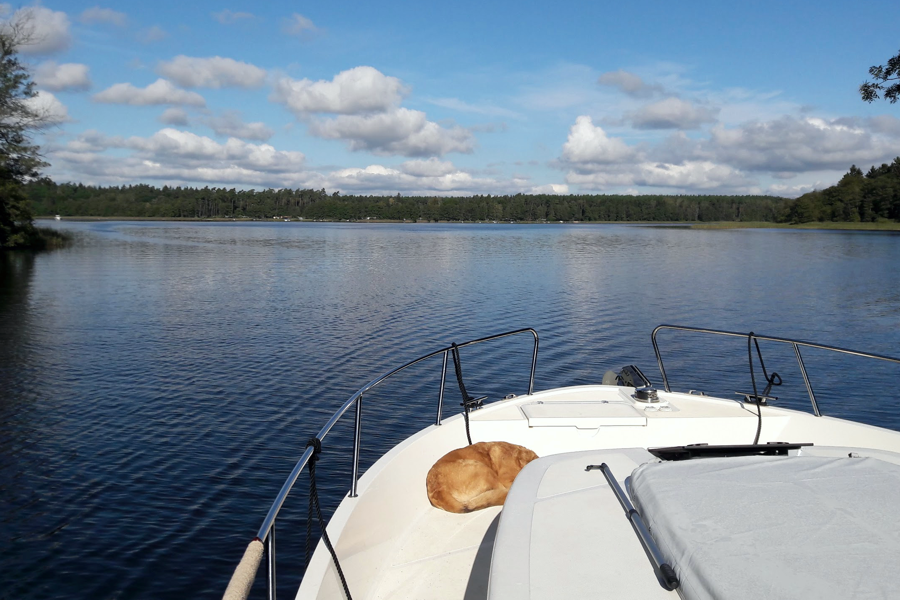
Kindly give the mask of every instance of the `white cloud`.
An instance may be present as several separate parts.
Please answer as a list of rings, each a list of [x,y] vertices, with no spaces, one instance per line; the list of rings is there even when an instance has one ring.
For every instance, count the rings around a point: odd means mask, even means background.
[[[549,184],[545,185],[532,187],[529,193],[534,194],[542,194],[565,195],[569,194],[569,186],[566,184]]]
[[[747,188],[755,183],[739,171],[729,166],[718,164],[708,161],[690,161],[682,164],[646,163],[640,165],[635,180],[636,184],[646,186],[701,190],[728,188]]]
[[[291,17],[282,19],[282,31],[286,34],[299,37],[304,37],[317,31],[317,29],[310,19],[295,12]]]
[[[185,110],[175,107],[170,107],[161,114],[158,120],[162,123],[168,125],[189,126],[189,121],[188,116]]]
[[[638,129],[696,129],[707,123],[714,122],[718,111],[712,108],[694,105],[690,102],[675,97],[671,97],[643,107],[631,113],[626,113],[626,119],[630,120],[633,126]]]
[[[869,127],[873,132],[880,133],[896,137],[900,137],[900,119],[887,115],[879,115],[869,119]]]
[[[266,71],[251,64],[217,56],[206,58],[189,57],[184,55],[180,55],[167,62],[160,62],[156,69],[159,74],[172,80],[183,87],[193,88],[200,87],[216,89],[227,87],[252,88],[260,87],[265,81]]]
[[[774,195],[786,197],[797,197],[801,195],[818,189],[822,189],[829,186],[824,185],[820,182],[817,181],[816,183],[808,184],[788,185],[784,184],[776,184],[769,186],[768,193]]]
[[[339,73],[330,81],[321,80],[314,82],[308,79],[296,80],[282,78],[275,85],[271,100],[284,104],[299,117],[310,113],[360,114],[370,112],[381,112],[397,107],[408,91],[399,79],[385,75],[370,66],[359,66]]]
[[[836,169],[845,171],[850,164],[867,165],[889,161],[897,154],[896,143],[879,136],[859,125],[843,123],[839,120],[830,120],[784,116],[773,121],[748,123],[736,128],[727,129],[720,126],[713,128],[711,138],[705,146],[707,152],[719,161],[750,171],[799,172]]]
[[[622,70],[603,73],[598,80],[598,84],[614,87],[629,96],[637,98],[646,98],[663,93],[663,87],[657,84],[647,84],[636,74]]]
[[[0,23],[0,32],[7,33],[18,28],[22,44],[18,47],[21,53],[27,55],[45,55],[60,52],[67,49],[71,45],[70,22],[67,15],[63,12],[53,10],[40,6],[19,8],[9,19]]]
[[[604,190],[616,187],[640,186],[689,191],[707,191],[716,190],[726,193],[751,193],[758,191],[755,186],[756,182],[747,178],[743,173],[726,165],[721,165],[706,161],[691,161],[678,165],[674,164],[645,162],[623,165],[607,165],[599,166],[593,171],[570,171],[566,177],[567,183],[589,190]]]
[[[441,177],[458,171],[450,161],[442,161],[434,157],[425,160],[413,160],[405,162],[400,165],[400,170],[404,173],[417,177]]]
[[[274,131],[261,122],[246,123],[242,121],[239,113],[235,111],[227,111],[219,116],[206,119],[205,123],[218,135],[232,137],[249,140],[266,141],[274,135]]]
[[[305,156],[301,153],[293,151],[279,151],[267,144],[254,144],[231,138],[221,144],[209,138],[171,128],[165,128],[147,138],[137,137],[124,138],[107,136],[95,131],[85,132],[64,146],[53,150],[53,164],[81,173],[81,177],[107,183],[115,182],[156,180],[185,182],[232,183],[264,186],[294,184],[303,182],[295,174],[304,173]],[[111,149],[131,151],[131,155],[123,157],[104,154]]]
[[[53,61],[47,61],[37,66],[34,75],[34,80],[38,87],[52,91],[83,91],[90,88],[91,82],[88,74],[89,70],[87,65],[75,63],[58,64]]]
[[[433,122],[427,121],[425,113],[404,108],[399,108],[393,111],[366,115],[341,115],[332,119],[312,121],[309,125],[309,131],[314,135],[327,139],[340,139],[348,141],[351,150],[367,150],[379,154],[398,154],[408,156],[440,156],[450,152],[471,152],[474,148],[474,139],[470,131],[460,127],[444,128]]]
[[[190,92],[176,88],[170,81],[163,79],[159,79],[145,88],[138,88],[129,83],[120,83],[100,92],[93,97],[94,101],[104,103],[135,105],[136,106],[173,104],[175,105],[205,106],[205,101],[202,96],[194,92]]]
[[[607,164],[619,163],[633,160],[636,155],[636,151],[628,146],[620,138],[610,138],[601,127],[593,125],[592,119],[588,116],[579,116],[570,130],[567,141],[563,147],[563,159],[570,163]]]
[[[81,22],[87,24],[98,23],[109,24],[120,27],[126,26],[127,22],[127,16],[123,13],[107,8],[102,8],[97,5],[82,12],[79,18]]]
[[[25,105],[37,115],[40,122],[46,125],[56,125],[71,121],[68,112],[67,107],[55,97],[52,93],[45,91],[38,91],[36,96],[25,100]]]
[[[155,25],[144,30],[138,35],[138,39],[143,43],[148,44],[160,41],[168,36],[168,33],[160,27]]]
[[[215,20],[222,24],[233,24],[242,21],[252,20],[256,18],[253,14],[246,12],[237,12],[226,9],[215,13],[211,13]]]
[[[407,161],[396,167],[372,164],[364,168],[346,168],[324,173],[306,169],[304,155],[298,152],[280,151],[269,145],[244,142],[233,138],[224,143],[173,128],[165,128],[149,137],[113,137],[94,131],[86,131],[62,146],[49,148],[53,176],[63,179],[75,177],[79,181],[104,185],[153,181],[171,184],[263,187],[322,188],[350,193],[432,195],[438,196],[530,192],[536,188],[526,179],[516,178],[504,180],[474,176],[449,162],[435,159]],[[557,185],[552,187],[558,192],[562,189]]]

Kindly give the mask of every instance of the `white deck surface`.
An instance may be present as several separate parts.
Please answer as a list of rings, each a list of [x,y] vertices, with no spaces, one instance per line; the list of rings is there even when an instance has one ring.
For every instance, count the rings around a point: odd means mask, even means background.
[[[487,581],[499,507],[463,516],[446,513],[430,506],[425,491],[425,475],[433,463],[445,453],[466,444],[462,419],[454,416],[439,427],[429,427],[397,446],[371,467],[359,481],[359,497],[342,501],[328,527],[355,600],[409,598],[414,599],[479,600],[487,597]],[[604,416],[603,402],[619,403],[629,396],[616,386],[582,386],[553,390],[490,404],[470,416],[473,441],[503,440],[529,447],[542,457],[571,452],[684,445],[694,443],[725,444],[752,443],[757,424],[755,407],[744,407],[737,401],[659,392],[661,399],[670,401],[671,411],[644,411],[642,407],[632,409],[643,424],[616,425],[588,420]],[[615,544],[598,544],[595,570],[608,587],[592,587],[593,598],[675,597],[658,586],[644,552],[633,552],[634,534],[615,498],[599,487],[582,492],[567,490],[554,469],[549,469],[542,480],[540,494],[562,484],[552,501],[536,503],[532,521],[534,555],[529,558],[531,566],[548,577],[568,565],[567,549],[570,544],[586,545],[591,539],[615,540]],[[762,441],[810,442],[821,445],[900,451],[900,434],[878,428],[770,407],[763,407]],[[302,600],[343,598],[329,553],[319,544],[296,597]],[[543,403],[532,417],[544,421],[538,426],[531,426],[522,405]],[[539,585],[535,586],[532,598],[565,597]],[[630,586],[647,586],[645,595],[624,595],[630,587],[609,581],[627,581]],[[632,468],[608,461],[619,479],[629,475]],[[588,515],[605,523],[602,529],[588,522]],[[605,485],[601,472],[591,472],[592,478]],[[586,591],[590,580],[571,583]],[[552,526],[564,514],[565,528]]]
[[[585,471],[585,466],[607,463],[622,485],[625,479],[638,465],[655,458],[643,449],[625,449],[612,451],[589,451],[549,456],[528,464],[516,480],[504,506],[494,548],[488,600],[540,600],[603,597],[633,600],[674,599],[678,594],[662,589],[624,511],[600,470]]]

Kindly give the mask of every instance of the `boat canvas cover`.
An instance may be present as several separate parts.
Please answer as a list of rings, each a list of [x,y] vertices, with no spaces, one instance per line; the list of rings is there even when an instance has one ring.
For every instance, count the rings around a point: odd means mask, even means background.
[[[848,599],[880,599],[900,596],[900,568],[896,565],[900,550],[900,523],[896,504],[900,496],[900,466],[872,458],[833,458],[806,456],[770,457],[755,456],[716,458],[646,464],[634,470],[629,482],[632,498],[667,561],[674,567],[681,582],[680,593],[684,599]]]

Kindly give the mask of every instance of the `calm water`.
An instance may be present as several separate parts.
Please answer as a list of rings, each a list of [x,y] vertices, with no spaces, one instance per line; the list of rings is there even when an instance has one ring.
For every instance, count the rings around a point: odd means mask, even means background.
[[[0,598],[217,598],[305,442],[356,388],[391,366],[448,343],[530,325],[542,335],[536,388],[598,382],[605,370],[634,362],[659,381],[648,334],[662,322],[800,338],[891,355],[900,355],[900,238],[897,234],[760,230],[716,231],[617,226],[97,223],[61,223],[78,237],[73,248],[43,255],[0,255]],[[364,463],[433,418],[440,363],[428,363],[366,400]],[[744,341],[707,342],[692,336],[661,337],[663,349],[683,351],[667,362],[673,387],[726,394],[750,389]],[[874,392],[871,401],[846,402],[842,394],[856,384],[897,385],[899,370],[810,352],[807,358],[825,412],[900,429],[900,416]],[[468,390],[498,396],[524,392],[530,344],[524,337],[505,348],[485,345],[462,351]],[[279,520],[279,593],[288,598],[300,579],[305,506],[305,479]],[[349,483],[348,426],[340,424],[326,442],[321,488],[331,509]],[[786,405],[807,408],[792,353],[764,344],[767,367],[782,374],[786,384],[776,391]],[[457,390],[448,386],[447,414],[457,409]],[[715,364],[701,358],[701,349],[721,357]]]

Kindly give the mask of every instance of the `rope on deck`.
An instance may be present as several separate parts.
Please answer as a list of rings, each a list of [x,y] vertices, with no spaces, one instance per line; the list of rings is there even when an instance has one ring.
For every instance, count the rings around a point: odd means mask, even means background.
[[[259,564],[263,555],[264,545],[258,538],[254,538],[249,544],[239,564],[235,570],[223,596],[223,600],[247,600],[258,569]]]

